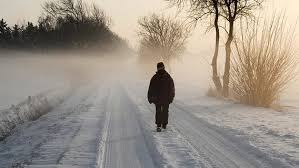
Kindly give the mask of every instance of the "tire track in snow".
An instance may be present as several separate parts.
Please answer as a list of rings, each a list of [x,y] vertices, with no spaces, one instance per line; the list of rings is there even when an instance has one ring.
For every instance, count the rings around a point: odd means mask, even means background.
[[[236,168],[242,167],[251,168],[281,168],[292,167],[288,164],[280,161],[276,159],[271,158],[256,148],[250,145],[248,141],[246,140],[231,134],[228,130],[212,125],[201,119],[195,117],[189,109],[181,103],[175,103],[172,108],[174,121],[175,120],[180,122],[175,122],[175,126],[178,131],[190,142],[195,149],[205,157],[213,167],[223,168],[221,167]]]
[[[156,137],[158,142],[156,143],[161,143],[160,145],[165,147],[166,146],[167,146],[169,141],[173,141],[172,142],[174,146],[166,151],[162,151],[165,153],[163,154],[170,152],[170,150],[174,150],[176,154],[168,154],[168,160],[169,164],[173,164],[174,167],[179,167],[188,165],[188,167],[189,167],[212,168],[216,166],[210,163],[212,162],[209,162],[209,158],[205,157],[202,152],[198,151],[190,141],[172,124],[170,123],[166,132],[166,135],[168,132],[172,132],[172,134],[169,134],[164,137],[163,136],[163,132],[160,136],[158,133]],[[154,115],[156,110],[152,108],[147,105],[148,110],[152,112],[152,115]],[[182,154],[183,150],[177,150],[181,148],[184,148],[185,152],[189,154],[184,156],[184,154]],[[176,160],[180,160],[181,164],[172,163],[178,161]],[[166,142],[160,142],[158,141],[162,139]],[[193,164],[190,163],[193,162]]]
[[[102,117],[103,112],[98,110],[101,105],[101,98],[95,90],[98,89],[98,85],[90,85],[80,89],[68,100],[66,102],[55,108],[49,113],[34,122],[24,123],[23,128],[19,128],[6,142],[0,142],[0,167],[28,167],[49,167],[53,168],[58,167],[95,167],[96,163],[96,157],[98,144],[98,140],[100,131],[100,123],[98,124]]]
[[[231,130],[214,126],[192,115],[191,110],[186,105],[176,102],[170,106],[170,128],[177,136],[181,138],[176,145],[184,144],[189,150],[192,155],[196,155],[195,159],[197,159],[201,163],[200,167],[231,168],[262,168],[260,167],[267,168],[283,168],[292,167],[288,164],[276,159],[271,158],[266,154],[249,144],[248,140],[236,136],[230,132]],[[138,94],[135,90],[130,92],[136,100],[134,101],[139,104],[140,108],[143,109],[142,116],[146,116],[145,121],[154,123],[154,115],[155,109],[150,106],[143,95]],[[168,130],[164,133],[156,135],[158,139],[157,144],[159,144],[167,150],[161,151],[163,156],[171,163],[177,159],[181,160],[185,158],[177,158],[178,155],[171,153],[169,148],[167,148],[167,142],[158,141],[164,138],[160,138],[169,132]],[[154,124],[147,124],[153,129],[154,129]],[[179,166],[174,163],[174,167],[185,167],[183,166]],[[198,167],[200,166],[190,165],[187,167]],[[173,138],[170,136],[165,136],[165,138]],[[150,115],[148,111],[152,111]],[[177,150],[178,154],[181,151]]]
[[[78,117],[82,120],[80,129],[76,135],[72,140],[67,151],[59,163],[63,165],[74,165],[84,167],[97,167],[98,154],[99,150],[99,143],[100,135],[103,129],[103,121],[105,121],[106,114],[105,111],[105,107],[107,99],[107,95],[105,88],[101,88],[96,91],[94,96],[90,97],[91,107],[85,112]]]
[[[82,99],[80,103],[76,107],[75,105],[74,111],[64,118],[65,119],[57,124],[57,129],[53,139],[50,140],[34,152],[38,154],[32,160],[29,167],[34,166],[45,166],[53,164],[59,165],[70,166],[83,166],[92,165],[93,156],[89,154],[93,152],[88,149],[88,141],[92,141],[93,136],[85,136],[88,132],[86,131],[86,127],[89,127],[90,124],[96,124],[94,120],[89,119],[88,115],[90,115],[95,104],[94,100],[98,100],[97,97],[98,95],[93,92],[93,94],[88,94],[88,96]],[[89,120],[88,124],[85,122]]]
[[[110,98],[111,90],[109,89],[108,93],[106,98],[105,107],[104,109],[106,114],[105,118],[104,125],[100,139],[99,150],[97,162],[97,167],[99,168],[103,168],[104,166],[104,157],[106,154],[106,143],[108,140],[109,127],[111,119],[111,111],[107,110],[108,108],[107,106]]]
[[[190,168],[194,167],[207,168],[211,168],[207,162],[200,156],[198,152],[173,126],[170,120],[170,124],[167,130],[161,133],[157,133],[155,130],[154,117],[155,119],[155,112],[154,105],[150,105],[142,96],[138,95],[134,92],[127,88],[127,92],[137,105],[139,109],[137,114],[140,119],[141,124],[147,132],[147,136],[151,137],[153,146],[156,146],[159,154],[160,152],[160,157],[163,158],[161,164],[162,162],[162,167],[190,167]]]
[[[106,125],[105,142],[105,150],[101,152],[103,155],[103,159],[100,168],[141,168],[139,167],[147,168],[154,168],[161,167],[161,164],[159,164],[159,160],[156,160],[159,155],[156,151],[152,145],[150,145],[146,135],[147,133],[140,124],[139,118],[137,117],[136,112],[137,108],[132,102],[122,87],[116,85],[111,93],[108,102],[107,108],[110,118],[107,118],[108,127]]]

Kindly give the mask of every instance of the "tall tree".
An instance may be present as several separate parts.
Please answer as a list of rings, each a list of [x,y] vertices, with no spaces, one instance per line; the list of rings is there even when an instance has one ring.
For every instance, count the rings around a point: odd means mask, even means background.
[[[200,20],[205,19],[210,19],[210,17],[213,21],[213,26],[215,29],[215,45],[214,54],[211,62],[212,70],[212,78],[215,86],[218,92],[222,92],[222,86],[220,78],[218,72],[218,67],[217,63],[219,52],[220,31],[219,28],[219,17],[221,16],[220,11],[221,0],[165,0],[170,2],[171,4],[175,5],[181,9],[185,7],[186,8],[187,8],[189,18],[195,23],[196,23]]]
[[[11,31],[12,37],[12,42],[14,47],[18,46],[20,44],[21,38],[21,34],[19,25],[15,24],[12,29],[12,33]]]
[[[5,34],[7,29],[7,23],[3,20],[5,19],[1,19],[0,22],[0,38],[1,40],[4,39]]]
[[[104,40],[108,40],[114,34],[111,34],[109,29],[110,23],[110,19],[106,16],[102,10],[101,10],[95,5],[90,6],[83,2],[83,0],[59,0],[55,1],[50,1],[46,2],[44,6],[43,5],[44,10],[48,17],[52,18],[56,24],[59,28],[59,31],[61,35],[60,38],[66,41],[70,44],[81,47],[87,46],[91,42],[99,41],[99,39]],[[101,34],[101,36],[98,35]]]
[[[18,25],[16,23],[13,27],[12,32],[12,36],[14,40],[19,40],[20,36],[20,29]]]
[[[35,47],[38,33],[38,27],[33,24],[32,22],[28,22],[25,28],[24,33],[24,40],[26,44],[24,44],[28,47]]]
[[[126,42],[121,38],[110,30],[110,18],[105,15],[104,11],[99,8],[95,5],[89,5],[82,0],[50,0],[45,3],[43,15],[39,19],[38,24],[33,24],[32,22],[28,22],[20,26],[16,25],[10,29],[4,19],[0,20],[0,48],[9,47],[13,46],[18,48],[29,49],[38,48],[36,49],[67,48],[88,48],[101,49],[107,51],[112,51],[116,49],[130,49]]]
[[[257,8],[261,7],[262,3],[265,0],[221,0],[222,5],[221,6],[221,13],[224,18],[228,21],[229,26],[228,35],[225,46],[226,54],[225,62],[225,66],[223,80],[223,96],[227,97],[229,94],[229,86],[230,74],[231,54],[231,45],[234,38],[234,28],[236,20],[243,18],[250,19],[254,17],[253,12]]]
[[[11,38],[11,30],[8,26],[6,22],[5,23],[4,19],[1,19],[0,22],[0,44],[3,46],[5,46],[10,42]]]

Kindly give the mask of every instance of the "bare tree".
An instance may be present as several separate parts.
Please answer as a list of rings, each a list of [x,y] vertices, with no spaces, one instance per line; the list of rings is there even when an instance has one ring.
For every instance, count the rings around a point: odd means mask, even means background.
[[[97,22],[100,24],[109,26],[111,21],[105,14],[102,10],[100,10],[94,3],[91,7],[82,1],[84,0],[59,0],[57,1],[49,1],[44,4],[43,8],[46,14],[56,19],[60,17],[64,18],[66,17],[70,17],[74,18],[77,23],[82,23],[86,21],[87,19],[92,18]]]
[[[234,38],[234,31],[235,21],[241,18],[243,18],[250,19],[254,17],[253,12],[257,8],[261,7],[262,3],[265,0],[221,0],[221,16],[222,16],[228,21],[229,25],[228,35],[227,40],[225,46],[226,53],[225,66],[223,80],[223,96],[227,97],[229,94],[229,86],[230,74],[231,54],[231,44]]]
[[[78,1],[70,0],[61,0],[59,1],[50,1],[45,3],[43,7],[45,12],[55,18],[59,17],[63,17],[70,16],[74,18],[78,21],[82,21],[86,15],[85,10],[82,8],[86,7],[84,6],[82,0],[76,0]]]
[[[111,20],[105,13],[104,11],[99,8],[94,3],[89,11],[91,11],[91,14],[90,14],[98,26],[99,25],[106,25],[108,27],[110,26],[112,21]]]
[[[212,62],[213,74],[213,80],[216,87],[219,92],[222,88],[222,94],[227,97],[228,96],[229,84],[231,47],[231,44],[234,38],[234,29],[235,21],[241,18],[249,19],[254,18],[253,11],[262,5],[263,0],[166,0],[176,5],[180,8],[181,7],[188,7],[189,17],[197,21],[204,18],[208,18],[213,17],[214,19],[214,26],[216,34],[216,39],[215,50]],[[225,66],[223,80],[223,88],[218,74],[217,67],[217,62],[219,46],[219,18],[221,17],[228,21],[229,25],[228,36],[225,46],[226,53]]]
[[[265,21],[261,25],[257,22],[251,27],[241,32],[240,40],[234,44],[236,44],[237,57],[234,58],[232,64],[231,85],[234,95],[240,102],[256,106],[268,107],[278,100],[280,94],[288,83],[294,76],[295,66],[297,65],[294,59],[294,47],[292,44],[294,35],[292,31],[288,30],[285,23],[285,18],[282,16],[277,17],[274,15],[271,21]]]
[[[222,86],[220,78],[218,72],[218,67],[217,63],[219,52],[220,31],[219,28],[220,7],[221,3],[219,2],[222,0],[165,0],[170,2],[170,3],[179,7],[179,9],[186,8],[187,8],[188,13],[188,17],[195,23],[202,19],[211,19],[212,17],[213,22],[213,26],[215,29],[215,48],[213,57],[212,62],[211,64],[213,73],[212,76],[213,81],[216,88],[218,92],[222,92]]]
[[[44,22],[50,19],[53,26],[59,27],[64,31],[66,31],[68,35],[63,39],[67,39],[75,46],[85,47],[89,45],[88,42],[92,39],[95,41],[100,38],[90,32],[95,32],[108,31],[110,24],[110,18],[105,15],[104,11],[99,8],[94,4],[93,5],[89,5],[82,0],[48,0],[43,6],[44,12],[44,16],[40,17],[40,22]],[[64,30],[60,27],[65,27]],[[105,39],[105,36],[100,37]]]
[[[185,48],[186,41],[190,33],[189,29],[180,22],[170,18],[171,17],[159,16],[155,14],[149,16],[141,18],[138,23],[140,28],[138,34],[140,38],[140,45],[139,52],[143,57],[146,53],[150,52],[155,54],[166,63],[171,72],[170,62],[174,59],[177,58],[184,52]]]

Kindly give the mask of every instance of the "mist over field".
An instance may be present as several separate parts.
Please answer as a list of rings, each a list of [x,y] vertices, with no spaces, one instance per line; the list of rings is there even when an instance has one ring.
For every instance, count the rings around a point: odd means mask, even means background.
[[[193,4],[179,4],[180,0],[132,0],[128,1],[116,0],[33,0],[20,1],[2,0],[0,7],[0,168],[59,167],[124,168],[138,167],[155,168],[159,167],[222,168],[282,168],[297,168],[299,163],[299,51],[298,0],[249,0],[253,5],[240,14],[250,18],[251,14],[257,17],[249,22],[244,21],[242,16],[230,20],[227,8],[234,5],[222,6],[221,10],[219,46],[217,53],[217,32],[215,37],[214,11],[203,19],[193,20],[190,10],[196,9],[198,13],[213,10],[215,6],[208,4],[227,0],[211,1],[187,1],[191,2],[201,2],[204,6],[197,6]],[[155,85],[160,94],[167,92],[167,103],[158,102],[157,98],[150,96],[150,84],[155,79],[162,82]],[[170,82],[161,90],[162,83],[174,80],[174,89]],[[218,72],[213,74],[215,66],[212,61],[216,57]],[[235,22],[234,33],[229,33],[231,22]],[[158,115],[167,118],[167,122],[158,121]],[[247,5],[247,0],[231,0],[240,3]],[[160,61],[164,62],[165,69],[156,65]],[[217,86],[217,77],[220,82],[220,90]],[[225,84],[227,77],[231,80]],[[174,93],[175,97],[170,97]]]
[[[7,108],[13,104],[15,104],[29,97],[47,90],[62,87],[75,87],[94,81],[98,81],[117,80],[125,82],[136,80],[136,81],[141,80],[149,81],[151,77],[156,71],[156,64],[149,65],[153,68],[144,73],[142,67],[138,63],[136,54],[129,55],[124,53],[111,53],[101,54],[99,53],[91,54],[65,53],[57,53],[53,54],[45,53],[41,54],[37,53],[19,52],[8,52],[1,55],[0,62],[1,86],[0,91],[1,99],[0,104],[2,109]],[[209,74],[203,70],[210,68],[206,60],[190,55],[174,63],[174,70],[173,74],[176,81],[188,84],[194,87],[199,87],[198,91],[207,89],[209,86]],[[195,78],[189,74],[197,74]],[[197,66],[199,62],[201,66]]]
[[[0,105],[2,109],[6,108],[23,100],[28,97],[50,89],[67,86],[72,87],[93,81],[119,80],[124,82],[138,80],[149,81],[151,77],[156,71],[156,64],[150,64],[152,68],[143,73],[144,69],[138,63],[136,54],[131,55],[116,53],[118,54],[101,54],[79,55],[76,53],[62,53],[50,54],[26,53],[18,52],[16,53],[7,53],[0,58],[0,65],[1,83],[0,93],[1,100]],[[213,87],[210,74],[210,66],[207,58],[202,57],[192,54],[187,53],[179,60],[173,62],[173,67],[174,71],[172,72],[178,88],[183,88],[192,92],[198,93],[205,96],[207,90],[211,87]],[[281,99],[282,105],[299,106],[299,98],[298,94],[299,90],[298,75],[295,80],[289,84]]]
[[[80,54],[71,52],[63,53],[64,52],[52,54],[46,53],[42,54],[38,53],[20,52],[9,52],[1,55],[1,86],[0,90],[1,94],[1,108],[8,108],[10,105],[15,104],[25,99],[29,96],[32,96],[45,91],[61,87],[76,87],[97,80],[101,80],[112,79],[112,72],[117,80],[118,76],[115,71],[120,70],[120,63],[128,58],[125,53],[121,55],[104,54],[99,56],[99,53],[93,54],[84,54],[84,56]]]

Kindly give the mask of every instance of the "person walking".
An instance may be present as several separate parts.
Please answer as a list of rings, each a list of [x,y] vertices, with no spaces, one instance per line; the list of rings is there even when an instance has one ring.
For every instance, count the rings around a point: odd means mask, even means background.
[[[175,91],[174,82],[172,78],[169,74],[165,69],[163,62],[161,62],[157,64],[157,71],[156,73],[151,79],[148,91],[148,100],[150,104],[154,103],[156,107],[155,124],[156,122],[157,128],[157,132],[162,132],[161,125],[163,129],[166,129],[168,123],[169,113],[169,105],[173,102],[175,95]]]

